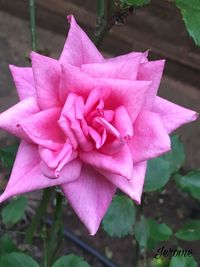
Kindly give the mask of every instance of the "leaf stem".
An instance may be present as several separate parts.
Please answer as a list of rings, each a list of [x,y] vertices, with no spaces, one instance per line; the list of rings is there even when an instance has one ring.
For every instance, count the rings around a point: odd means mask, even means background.
[[[35,13],[35,0],[29,0],[29,5],[30,21],[30,28],[31,38],[31,42],[32,50],[35,51],[37,50],[37,41],[36,30]]]
[[[33,218],[29,227],[26,232],[25,239],[25,243],[32,244],[33,239],[34,235],[34,233],[38,224],[46,211],[48,203],[52,193],[52,188],[48,188],[44,190],[43,191],[43,195],[39,205]]]
[[[133,267],[138,267],[139,265],[140,251],[139,243],[136,241],[135,250],[135,255],[133,261]]]
[[[113,25],[112,22],[112,17],[114,13],[114,1],[112,0],[97,0],[97,25],[96,29],[94,33],[94,42],[97,47],[99,47],[102,42],[105,35],[110,30]]]
[[[57,252],[58,251],[61,244],[61,242],[63,238],[62,219],[62,213],[63,201],[63,197],[58,191],[56,194],[56,204],[55,209],[54,220],[53,224],[51,228],[51,232],[49,240],[47,244],[48,258],[47,266],[51,266],[51,265],[53,262]]]

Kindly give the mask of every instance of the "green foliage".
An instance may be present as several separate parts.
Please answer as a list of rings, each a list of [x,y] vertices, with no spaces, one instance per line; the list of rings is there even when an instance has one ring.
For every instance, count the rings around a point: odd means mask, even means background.
[[[152,219],[147,219],[142,216],[139,222],[136,222],[134,230],[135,236],[136,239],[140,246],[142,250],[146,249],[151,250],[155,248],[159,242],[169,240],[169,239],[172,235],[172,230],[165,223],[159,224],[154,220]]]
[[[171,151],[157,158],[148,161],[147,173],[145,179],[144,190],[147,192],[158,190],[165,186],[166,184],[169,180],[171,175],[179,170],[183,164],[185,160],[184,148],[182,143],[177,135],[173,135],[171,138]]]
[[[127,4],[131,6],[142,6],[150,3],[152,1],[150,0],[121,0],[121,2],[124,2],[122,3]]]
[[[165,257],[161,256],[160,258],[156,259],[154,258],[151,263],[150,267],[169,267],[169,259]]]
[[[155,220],[149,219],[147,221],[149,229],[149,237],[154,240],[159,241],[165,241],[169,239],[172,235],[173,233],[171,229],[171,228],[164,223],[160,224],[158,224]]]
[[[190,194],[195,198],[198,200],[200,200],[200,171],[192,171],[185,175],[183,176],[179,175],[175,176],[175,180],[178,187],[185,192],[189,193]]]
[[[135,221],[136,209],[132,200],[130,200],[127,196],[123,196],[121,195],[119,196],[115,196],[103,220],[103,227],[104,229],[110,236],[121,237],[125,236],[132,232],[134,221]]]
[[[134,230],[135,238],[139,245],[141,250],[141,252],[145,250],[147,246],[147,242],[149,234],[149,229],[147,221],[144,217],[145,216],[141,216],[140,221],[136,222],[135,225]]]
[[[18,145],[12,145],[14,146],[10,146],[5,148],[1,148],[0,151],[0,160],[3,166],[10,169],[12,168],[16,155],[18,147]]]
[[[176,237],[182,240],[189,241],[193,241],[200,240],[200,220],[191,220],[183,225],[175,234]]]
[[[64,256],[63,256],[54,263],[52,267],[90,267],[90,265],[80,257],[79,257],[75,255],[71,254],[72,255]]]
[[[150,160],[148,163],[147,172],[145,179],[144,190],[147,192],[159,190],[161,188],[168,182],[171,175],[170,163],[162,158],[161,157]]]
[[[176,257],[172,257],[172,259],[171,259],[169,267],[198,267],[197,263],[193,257],[188,257],[178,256]]]
[[[180,137],[177,135],[175,134],[171,136],[171,151],[170,151],[162,156],[162,158],[170,163],[171,174],[172,173],[177,172],[183,165],[185,161],[185,153],[183,144],[180,140]]]
[[[25,210],[26,208],[27,202],[27,198],[25,197],[18,197],[18,198],[13,200],[5,206],[2,210],[1,214],[3,222],[6,225],[12,225],[16,223],[20,220],[21,220],[24,215]]]
[[[3,255],[4,254],[18,251],[18,249],[16,245],[14,243],[11,238],[8,234],[6,234],[0,237],[0,255]]]
[[[175,0],[176,5],[180,10],[188,32],[189,32],[190,35],[194,40],[196,44],[196,45],[200,46],[200,0]]]
[[[39,265],[29,256],[23,253],[13,252],[4,255],[0,257],[0,267],[39,267]]]

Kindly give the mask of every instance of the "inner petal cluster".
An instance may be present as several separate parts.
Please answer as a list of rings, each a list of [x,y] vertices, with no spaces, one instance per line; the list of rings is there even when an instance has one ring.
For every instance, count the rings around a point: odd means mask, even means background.
[[[116,153],[127,140],[133,136],[132,124],[126,109],[122,106],[114,110],[108,109],[106,107],[106,100],[109,95],[102,94],[98,88],[91,91],[91,93],[85,98],[74,93],[70,93],[67,98],[58,121],[60,127],[66,136],[68,141],[74,150],[88,152],[94,149],[98,149],[102,153],[109,151],[109,153]],[[125,125],[128,120],[128,130],[126,125]]]

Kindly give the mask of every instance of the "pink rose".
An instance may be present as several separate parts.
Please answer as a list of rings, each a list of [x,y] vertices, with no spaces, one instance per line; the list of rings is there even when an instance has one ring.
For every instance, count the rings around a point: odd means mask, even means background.
[[[193,111],[183,108],[157,96],[157,92],[164,67],[164,60],[154,61],[148,61],[146,53],[133,53],[105,60],[85,34],[78,26],[73,16],[68,16],[71,26],[63,51],[59,60],[52,59],[33,52],[31,54],[32,68],[11,66],[10,67],[17,89],[20,100],[21,101],[0,115],[0,127],[22,139],[8,184],[4,192],[0,197],[1,202],[10,197],[31,191],[59,185],[82,222],[86,225],[92,235],[95,234],[115,192],[117,187],[131,197],[136,203],[140,203],[146,169],[147,160],[158,156],[170,150],[170,142],[169,133],[181,125],[196,119],[198,115]]]

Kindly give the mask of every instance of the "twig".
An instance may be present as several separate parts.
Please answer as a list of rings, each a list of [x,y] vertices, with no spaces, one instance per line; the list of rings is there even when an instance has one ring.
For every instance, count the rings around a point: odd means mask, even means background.
[[[35,51],[37,50],[37,42],[36,31],[35,14],[35,0],[29,0],[29,4],[30,20],[30,28],[31,38],[31,42],[32,50]]]

